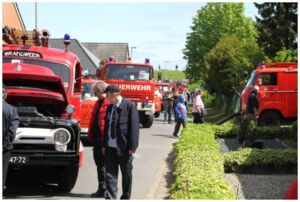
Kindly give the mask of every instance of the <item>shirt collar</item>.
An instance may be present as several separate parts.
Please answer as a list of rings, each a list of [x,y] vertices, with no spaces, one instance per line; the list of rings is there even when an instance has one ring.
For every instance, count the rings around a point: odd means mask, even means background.
[[[122,97],[121,95],[120,98],[116,104],[116,107],[119,107],[121,103],[123,98]]]

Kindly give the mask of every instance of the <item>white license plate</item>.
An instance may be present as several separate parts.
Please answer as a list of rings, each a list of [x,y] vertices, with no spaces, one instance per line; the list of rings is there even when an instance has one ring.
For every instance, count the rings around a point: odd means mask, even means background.
[[[9,161],[11,164],[26,164],[30,161],[29,160],[28,156],[12,156]]]

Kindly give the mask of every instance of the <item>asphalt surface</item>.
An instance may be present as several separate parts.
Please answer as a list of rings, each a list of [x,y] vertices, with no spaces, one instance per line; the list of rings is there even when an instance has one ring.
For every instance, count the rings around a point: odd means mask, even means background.
[[[164,124],[161,116],[155,120],[151,128],[148,129],[140,128],[140,140],[138,149],[134,155],[133,167],[133,176],[132,199],[154,199],[157,195],[156,190],[159,189],[160,184],[167,180],[164,172],[167,159],[177,139],[172,136],[175,124]],[[13,181],[11,186],[8,186],[6,198],[11,199],[80,199],[84,200],[91,199],[97,199],[95,198],[90,198],[90,194],[96,191],[98,185],[96,171],[96,167],[93,159],[91,146],[85,145],[84,152],[84,165],[80,169],[76,185],[70,193],[61,193],[57,191],[55,185],[41,186],[34,182],[36,177],[36,173],[27,173],[26,179],[25,181],[20,178],[20,180]],[[120,187],[121,173],[119,173],[118,198],[120,197],[122,188]]]

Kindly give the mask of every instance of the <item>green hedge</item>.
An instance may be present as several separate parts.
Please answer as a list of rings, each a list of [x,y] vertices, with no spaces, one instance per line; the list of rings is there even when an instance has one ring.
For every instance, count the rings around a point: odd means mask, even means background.
[[[215,140],[214,133],[215,129],[213,126],[205,124],[199,125],[190,124],[183,130],[180,138],[175,147],[175,153],[176,157],[175,164],[175,173],[176,179],[171,190],[171,199],[235,199],[235,195],[233,190],[224,177],[223,158],[219,151],[219,147]]]
[[[238,151],[234,151],[224,154],[224,166],[225,170],[227,170],[234,171],[237,167],[242,166],[252,166],[256,165],[267,166],[292,165],[297,165],[297,150],[293,149],[263,149],[263,150],[252,148],[246,148]]]
[[[291,127],[257,127],[254,129],[253,134],[252,133],[254,139],[263,139],[284,138],[290,138],[297,139],[297,124],[293,124],[293,126]],[[233,124],[234,123],[226,123],[222,125],[217,125],[213,126],[216,132],[215,133],[215,137],[218,138],[233,138],[237,137],[240,131],[240,130],[238,126]]]

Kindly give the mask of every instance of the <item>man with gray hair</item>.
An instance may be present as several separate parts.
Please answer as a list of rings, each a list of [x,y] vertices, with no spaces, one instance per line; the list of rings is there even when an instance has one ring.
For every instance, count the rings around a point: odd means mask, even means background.
[[[95,163],[97,167],[98,181],[98,189],[95,193],[91,194],[91,197],[105,197],[106,191],[106,173],[104,161],[104,157],[102,153],[102,149],[103,145],[105,123],[107,108],[110,103],[106,97],[105,90],[108,85],[104,81],[100,80],[94,84],[93,89],[95,96],[99,99],[95,103],[92,111],[91,118],[89,125],[88,134],[88,139],[93,145],[93,155]]]
[[[2,114],[3,112],[2,119],[2,146],[3,162],[2,164],[3,168],[2,173],[3,171],[3,180],[2,184],[3,190],[4,192],[4,189],[6,182],[9,160],[11,156],[11,151],[13,148],[13,141],[15,138],[17,129],[19,125],[19,117],[17,111],[17,109],[6,102],[7,94],[6,88],[3,84],[2,95],[3,95],[2,106]]]

